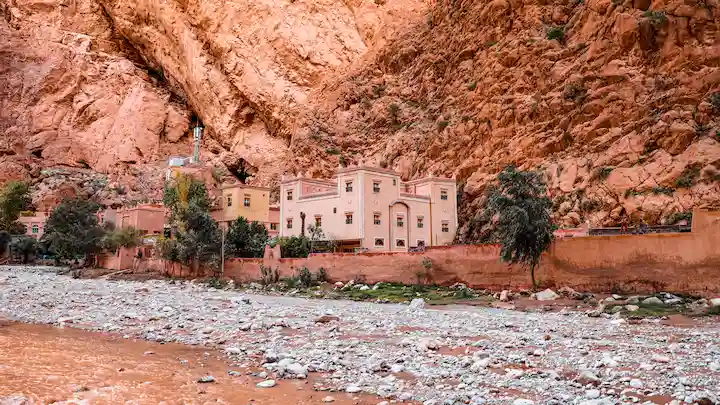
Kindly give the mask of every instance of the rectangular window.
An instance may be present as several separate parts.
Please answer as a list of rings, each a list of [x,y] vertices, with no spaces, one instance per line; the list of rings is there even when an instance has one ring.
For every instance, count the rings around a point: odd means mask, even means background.
[[[394,187],[397,183],[396,184],[396,179],[393,179],[393,185]]]
[[[227,195],[226,198],[227,203],[227,207],[231,207],[232,205],[232,197],[231,195]]]
[[[287,223],[286,228],[288,229],[292,229],[293,224],[293,220],[291,219],[287,219]]]
[[[403,217],[399,216],[398,216],[396,221],[397,227],[403,227],[404,225],[404,221]]]
[[[446,233],[449,232],[449,223],[447,222],[442,222],[441,227],[441,231]]]
[[[315,226],[317,227],[321,227],[322,225],[322,220],[321,216],[316,216],[315,219]]]
[[[271,223],[270,225],[270,229],[273,230],[277,230],[277,225],[279,224],[275,223]]]
[[[291,191],[287,191],[287,198],[285,198],[289,201],[293,200],[293,192]]]
[[[335,206],[333,209],[333,214],[336,214],[337,213],[337,209]]]
[[[39,229],[38,225],[33,225],[32,228],[32,233],[35,234],[39,233]]]
[[[250,207],[250,198],[251,197],[247,196],[245,197],[244,198],[244,206],[246,207]]]
[[[348,224],[352,224],[353,222],[353,214],[351,213],[346,213],[345,216],[345,223]]]
[[[379,193],[380,191],[380,182],[378,181],[374,181],[373,184],[373,192],[375,193]]]
[[[374,246],[384,246],[384,239],[382,238],[375,238],[374,242]]]
[[[440,195],[441,200],[448,200],[448,194],[447,190],[441,190]]]
[[[381,223],[381,215],[377,213],[376,212],[373,216],[373,219],[374,225],[380,225]]]
[[[405,247],[405,240],[403,239],[396,239],[396,247]]]
[[[353,190],[353,185],[352,181],[347,181],[345,184],[345,191],[348,192],[352,192]]]
[[[418,216],[420,217],[417,217],[417,228],[424,228],[423,217]]]
[[[425,241],[423,240],[417,240],[417,247],[424,247],[425,245]]]

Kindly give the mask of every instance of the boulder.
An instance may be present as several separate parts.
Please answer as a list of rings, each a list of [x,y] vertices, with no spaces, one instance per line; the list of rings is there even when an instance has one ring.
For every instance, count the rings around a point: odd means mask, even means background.
[[[534,294],[536,300],[543,301],[549,301],[554,300],[560,297],[557,293],[550,289],[547,289]]]
[[[710,299],[709,302],[711,307],[720,307],[720,298],[712,298],[714,299]]]
[[[657,305],[661,306],[666,304],[663,301],[656,297],[650,297],[643,300],[642,299],[642,304],[647,305]]]
[[[499,299],[500,301],[505,302],[509,301],[509,291],[507,290],[503,290],[500,294]]]
[[[424,309],[426,304],[424,299],[422,298],[414,298],[409,305],[410,310],[411,309]]]

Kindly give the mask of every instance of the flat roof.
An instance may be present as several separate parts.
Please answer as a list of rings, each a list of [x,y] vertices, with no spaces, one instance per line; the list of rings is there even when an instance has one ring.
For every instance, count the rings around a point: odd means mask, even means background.
[[[254,186],[241,183],[232,183],[234,184],[230,184],[222,185],[218,188],[222,190],[235,188],[252,189],[262,190],[269,191],[272,189],[268,187],[258,186]]]

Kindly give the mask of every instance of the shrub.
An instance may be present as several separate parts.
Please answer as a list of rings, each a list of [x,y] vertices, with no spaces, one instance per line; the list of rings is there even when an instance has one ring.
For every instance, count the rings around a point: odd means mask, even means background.
[[[675,183],[676,188],[689,188],[695,185],[700,173],[700,169],[696,167],[687,167],[680,176]]]
[[[437,126],[439,131],[441,132],[451,123],[447,120],[440,120],[442,121],[438,121]]]
[[[433,264],[431,259],[426,257],[422,259],[422,264],[423,268],[427,270],[431,270],[433,268]]]
[[[469,91],[473,91],[475,90],[477,86],[477,82],[476,81],[472,81],[467,87]]]
[[[614,169],[614,167],[601,167],[597,169],[596,168],[595,177],[596,178],[602,180],[604,180],[608,178],[611,173]]]
[[[644,17],[649,19],[653,25],[661,25],[667,22],[669,20],[668,19],[666,15],[663,11],[648,10],[646,11],[645,11],[643,15]]]
[[[566,100],[578,101],[582,101],[585,97],[587,93],[586,89],[579,83],[570,83],[566,85],[563,95]]]
[[[550,40],[558,40],[558,42],[563,43],[565,38],[565,27],[566,26],[563,25],[559,26],[554,26],[547,30],[547,39]]]
[[[654,187],[652,190],[654,194],[658,195],[659,194],[671,195],[674,193],[675,189],[670,187]]]
[[[333,147],[329,147],[331,148],[326,148],[325,153],[331,155],[339,155],[340,153],[341,152],[337,149]]]
[[[602,207],[602,202],[598,200],[592,199],[586,199],[588,200],[584,200],[581,204],[581,209],[586,212],[592,212]]]
[[[672,214],[668,219],[668,223],[670,224],[674,224],[679,222],[683,220],[687,220],[689,224],[692,220],[692,211],[686,211],[684,212],[677,212]]]
[[[313,276],[310,270],[306,267],[303,267],[297,270],[297,277],[299,281],[300,286],[305,287],[309,287],[313,286],[314,282],[313,281]]]
[[[720,92],[714,92],[714,93],[710,95],[709,100],[713,107],[716,111],[720,112]]]
[[[279,271],[277,267],[275,269],[261,265],[260,267],[261,273],[261,285],[269,285],[277,283],[279,280]]]
[[[207,283],[209,287],[215,288],[218,289],[223,289],[228,285],[228,281],[220,278],[215,277],[211,277],[213,278],[208,279]]]
[[[328,281],[329,277],[327,272],[325,268],[321,267],[320,267],[317,272],[315,276],[315,279],[317,283],[323,283]]]

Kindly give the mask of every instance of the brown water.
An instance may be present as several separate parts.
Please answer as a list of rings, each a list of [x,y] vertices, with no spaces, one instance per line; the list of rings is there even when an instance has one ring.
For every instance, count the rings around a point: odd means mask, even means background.
[[[260,379],[245,374],[244,370],[231,367],[215,352],[178,344],[161,344],[121,338],[117,336],[66,328],[62,329],[48,326],[0,323],[0,398],[15,394],[22,394],[40,404],[50,404],[61,401],[84,400],[91,404],[237,404],[288,405],[322,404],[325,396],[333,396],[337,405],[375,404],[381,400],[369,396],[355,397],[349,394],[313,391],[313,380],[279,380],[275,387],[263,389],[254,386]],[[213,375],[215,383],[201,384],[196,381],[206,375]],[[226,374],[231,368],[243,373],[235,378]]]

